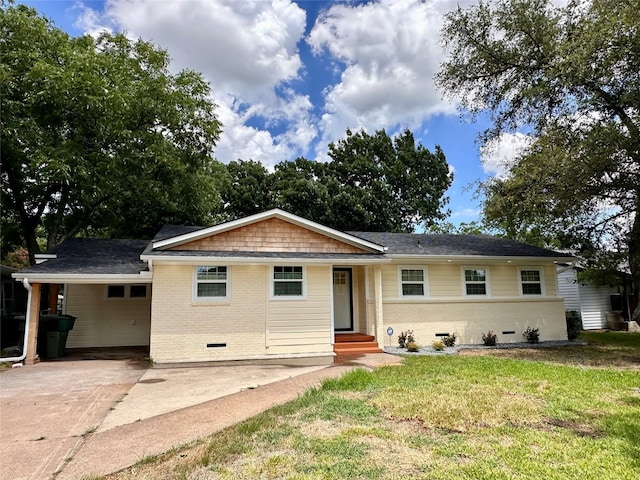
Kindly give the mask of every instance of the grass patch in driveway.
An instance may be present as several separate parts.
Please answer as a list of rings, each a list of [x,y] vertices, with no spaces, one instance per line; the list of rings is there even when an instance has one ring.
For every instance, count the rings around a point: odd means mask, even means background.
[[[635,479],[640,468],[640,373],[615,358],[617,347],[604,343],[609,355],[599,357],[597,368],[575,364],[572,349],[568,349],[563,362],[559,351],[544,362],[502,357],[502,350],[493,350],[500,355],[407,357],[403,366],[381,368],[375,371],[355,370],[338,379],[329,380],[294,401],[272,409],[188,447],[160,456],[155,463],[135,466],[108,477],[114,479],[256,479],[394,479],[399,478],[458,479]],[[624,352],[628,346],[623,341],[619,348]]]

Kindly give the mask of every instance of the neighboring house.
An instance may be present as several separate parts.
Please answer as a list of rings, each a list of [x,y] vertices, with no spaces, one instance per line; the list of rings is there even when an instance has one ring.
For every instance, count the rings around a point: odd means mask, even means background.
[[[330,362],[344,340],[365,341],[369,349],[396,344],[399,332],[412,329],[417,342],[426,346],[443,335],[456,334],[459,343],[481,344],[482,332],[495,331],[499,342],[519,342],[526,327],[539,328],[541,340],[566,340],[563,298],[557,292],[556,264],[572,256],[495,237],[483,236],[341,232],[277,209],[207,228],[165,226],[151,242],[112,240],[70,239],[39,259],[46,261],[14,274],[17,279],[27,278],[37,297],[40,283],[65,284],[65,312],[77,317],[75,327],[69,334],[68,347],[148,345],[153,362],[164,364],[233,360]],[[386,335],[389,327],[394,329],[393,337]]]
[[[629,319],[630,305],[633,301],[633,297],[629,295],[630,287],[630,282],[625,280],[628,275],[621,273],[621,286],[600,285],[589,282],[582,282],[578,280],[579,266],[558,264],[558,294],[564,298],[565,311],[576,311],[580,313],[584,330],[604,329],[608,327],[607,320],[612,318],[612,312],[616,319]]]

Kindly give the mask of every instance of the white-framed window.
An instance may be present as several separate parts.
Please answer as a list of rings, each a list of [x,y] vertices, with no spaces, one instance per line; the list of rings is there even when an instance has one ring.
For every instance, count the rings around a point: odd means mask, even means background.
[[[520,286],[522,295],[529,295],[542,296],[544,291],[543,284],[543,277],[541,269],[533,268],[521,268],[519,271]]]
[[[144,299],[149,297],[149,286],[146,284],[113,284],[111,285],[107,285],[106,294],[107,299]]]
[[[489,296],[488,277],[488,272],[486,268],[466,267],[463,270],[464,292],[466,296]]]
[[[272,286],[271,291],[273,299],[303,299],[305,296],[305,268],[302,266],[273,266],[271,280]]]
[[[195,268],[194,295],[195,300],[225,300],[229,298],[229,270],[227,266],[198,266]]]
[[[426,266],[398,266],[399,284],[399,293],[401,297],[426,297],[428,294],[427,270]]]

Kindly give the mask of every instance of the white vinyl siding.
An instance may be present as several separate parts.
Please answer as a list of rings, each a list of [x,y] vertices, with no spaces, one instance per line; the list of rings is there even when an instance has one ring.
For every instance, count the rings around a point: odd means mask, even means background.
[[[558,275],[558,295],[564,298],[565,310],[568,311],[575,311],[580,312],[580,303],[576,273],[575,269],[568,269]]]
[[[306,298],[298,302],[281,302],[277,297],[268,302],[267,341],[268,348],[270,353],[295,353],[331,351],[331,285],[332,273],[330,267],[324,267],[309,266],[303,268],[306,285]]]

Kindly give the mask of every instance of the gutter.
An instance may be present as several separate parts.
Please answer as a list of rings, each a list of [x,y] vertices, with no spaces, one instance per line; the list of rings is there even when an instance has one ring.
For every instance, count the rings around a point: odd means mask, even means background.
[[[0,362],[22,362],[26,358],[29,334],[29,328],[31,309],[32,291],[32,287],[29,283],[29,279],[25,277],[22,281],[23,286],[28,292],[27,304],[27,308],[25,316],[25,326],[23,343],[22,354],[16,357],[0,357]]]

